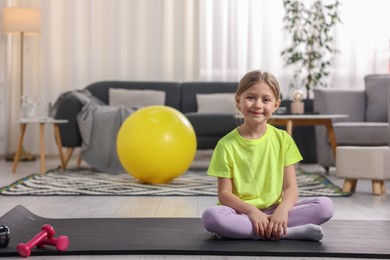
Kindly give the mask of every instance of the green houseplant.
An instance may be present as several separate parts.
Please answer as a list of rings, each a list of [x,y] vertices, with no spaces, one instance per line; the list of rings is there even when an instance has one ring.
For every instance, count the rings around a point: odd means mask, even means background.
[[[332,58],[338,51],[333,45],[333,35],[334,29],[337,23],[341,22],[339,11],[339,0],[327,1],[332,3],[324,4],[323,0],[283,0],[283,4],[285,11],[285,15],[283,19],[284,25],[284,29],[292,36],[287,46],[281,53],[285,66],[293,68],[293,76],[294,82],[290,82],[290,88],[304,88],[306,91],[306,98],[310,99],[310,91],[316,87],[328,85],[328,78],[330,71]]]

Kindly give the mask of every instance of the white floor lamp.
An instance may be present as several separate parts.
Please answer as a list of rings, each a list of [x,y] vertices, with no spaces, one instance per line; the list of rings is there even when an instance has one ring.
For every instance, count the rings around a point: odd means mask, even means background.
[[[23,85],[24,81],[23,76],[24,66],[23,62],[24,46],[24,39],[25,35],[35,35],[40,33],[41,19],[40,10],[36,9],[28,8],[11,7],[3,8],[3,32],[8,35],[15,35],[15,34],[20,36],[20,98],[20,103],[24,95]],[[23,149],[19,160],[24,161],[35,160],[35,157],[30,154]],[[15,155],[14,153],[6,158],[8,160],[13,160]],[[19,110],[21,104],[19,103]]]

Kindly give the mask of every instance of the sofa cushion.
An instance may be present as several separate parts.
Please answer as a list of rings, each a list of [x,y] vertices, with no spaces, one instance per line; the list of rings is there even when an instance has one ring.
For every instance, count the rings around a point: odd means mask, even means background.
[[[372,146],[389,145],[389,127],[388,123],[370,122],[336,122],[333,124],[337,142],[338,145],[352,145],[356,146],[363,145]]]
[[[181,100],[181,110],[184,114],[198,111],[197,105],[196,94],[203,94],[226,93],[235,93],[239,82],[186,82],[181,84],[182,91]]]
[[[165,91],[149,90],[141,90],[119,89],[113,89],[112,87],[109,91],[109,106],[123,106],[128,108],[141,107],[149,106],[154,105],[165,105]]]
[[[235,102],[235,94],[231,93],[216,93],[214,94],[197,94],[196,97],[197,101],[198,113],[215,114],[234,114],[238,112]]]
[[[117,89],[129,89],[146,90],[144,89],[164,91],[166,94],[165,106],[166,105],[180,110],[181,96],[181,88],[180,83],[176,82],[157,82],[147,81],[143,82],[131,81],[101,81],[93,83],[86,87],[94,96],[98,98],[106,104],[109,104],[108,97],[108,93],[110,88]]]
[[[233,114],[210,114],[190,113],[186,113],[185,115],[191,123],[195,131],[197,136],[218,136],[222,137],[223,136],[240,125],[240,119],[235,117]]]
[[[388,90],[390,86],[390,77],[387,75],[371,75],[365,77],[366,99],[367,108],[366,109],[366,122],[388,122]]]

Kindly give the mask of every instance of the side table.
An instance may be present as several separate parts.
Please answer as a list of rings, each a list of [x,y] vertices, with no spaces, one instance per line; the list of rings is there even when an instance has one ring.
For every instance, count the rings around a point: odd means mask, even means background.
[[[327,128],[328,137],[332,150],[335,159],[336,157],[336,152],[337,144],[333,126],[333,119],[341,119],[349,117],[347,114],[301,114],[297,115],[291,114],[289,115],[274,115],[270,118],[269,123],[273,125],[280,126],[286,126],[286,130],[289,135],[292,135],[294,125],[295,126],[310,126],[323,125]]]
[[[68,123],[68,120],[59,120],[51,118],[44,118],[42,119],[22,119],[16,122],[20,124],[20,135],[17,149],[15,155],[13,166],[13,173],[15,173],[17,168],[17,163],[18,165],[20,154],[22,149],[24,137],[26,130],[28,124],[39,124],[40,130],[40,156],[41,170],[41,174],[44,174],[46,172],[45,155],[46,157],[45,147],[44,136],[45,138],[44,132],[45,124],[52,124],[54,128],[55,139],[59,152],[60,159],[61,163],[61,169],[65,169],[65,162],[62,150],[62,145],[59,130],[58,124]]]
[[[329,141],[331,145],[334,158],[336,158],[336,152],[337,144],[333,126],[333,119],[341,119],[349,117],[347,114],[289,114],[285,115],[272,115],[268,122],[269,124],[277,126],[286,126],[286,132],[292,137],[293,127],[296,126],[309,126],[324,125],[327,130]],[[241,114],[240,114],[235,117],[239,118],[243,118]]]
[[[270,118],[269,123],[273,125],[286,126],[286,130],[289,135],[292,135],[292,130],[294,126],[308,126],[323,125],[326,127],[328,134],[329,142],[332,148],[332,152],[335,159],[336,159],[336,150],[337,146],[336,137],[333,127],[333,119],[338,119],[347,118],[349,115],[339,114],[312,114],[314,115],[306,114],[301,115],[274,115]]]

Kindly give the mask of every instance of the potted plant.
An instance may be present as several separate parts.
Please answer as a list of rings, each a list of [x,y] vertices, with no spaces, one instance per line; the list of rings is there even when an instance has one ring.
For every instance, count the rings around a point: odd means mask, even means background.
[[[314,113],[312,94],[313,87],[324,87],[328,85],[331,68],[331,62],[334,54],[339,53],[333,43],[333,35],[336,25],[341,22],[339,11],[339,0],[283,0],[283,5],[285,10],[285,14],[283,20],[284,24],[284,28],[291,36],[286,48],[281,52],[285,67],[292,68],[293,72],[293,76],[292,80],[289,84],[290,91],[289,95],[291,100],[284,100],[284,104],[289,107],[289,113]],[[313,126],[308,126],[295,130],[293,136],[304,158],[304,162],[313,163],[317,162],[315,131]]]
[[[281,54],[286,67],[293,67],[293,82],[290,82],[290,88],[293,89],[290,93],[294,93],[294,89],[305,89],[307,99],[310,99],[312,89],[321,86],[327,87],[328,83],[333,55],[339,51],[333,46],[333,35],[334,29],[337,23],[341,22],[339,11],[339,0],[331,0],[325,5],[322,0],[314,0],[310,1],[304,0],[283,0],[283,4],[285,11],[285,15],[283,19],[284,24],[284,28],[291,36],[291,40]]]

